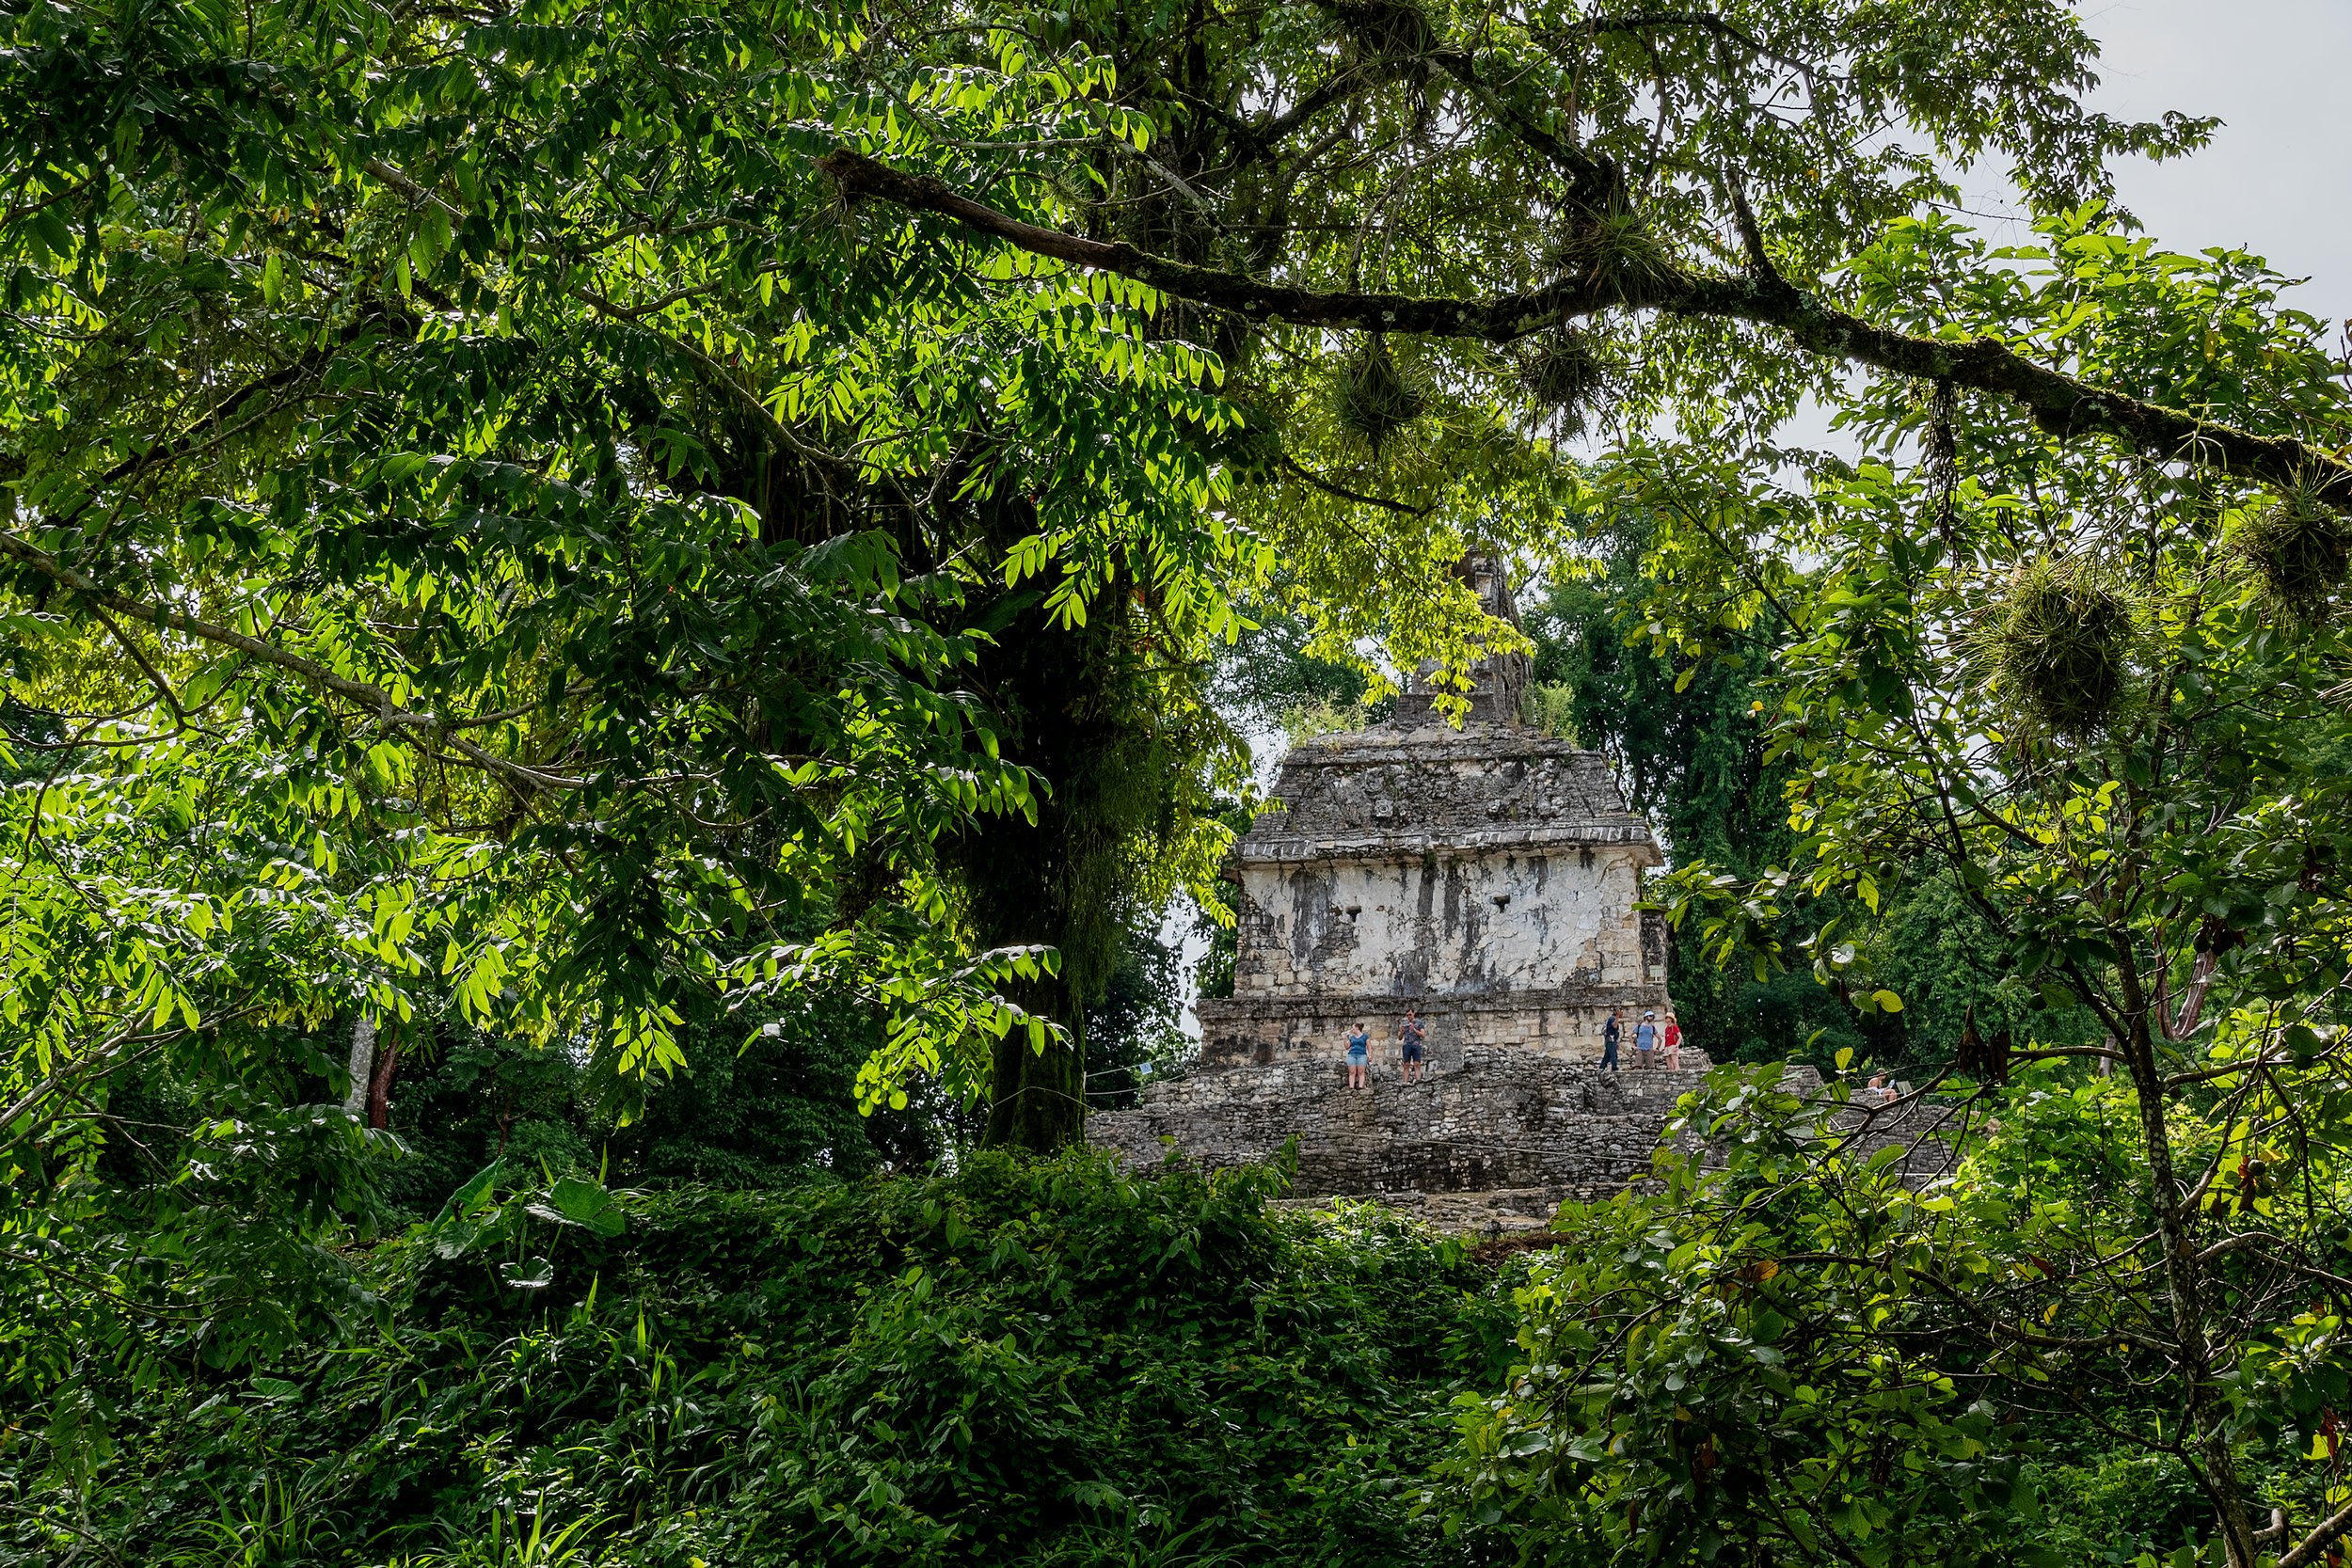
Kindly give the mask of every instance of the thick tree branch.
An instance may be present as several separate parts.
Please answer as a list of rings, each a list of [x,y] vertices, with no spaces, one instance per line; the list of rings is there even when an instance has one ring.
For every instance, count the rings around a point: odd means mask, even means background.
[[[1794,296],[1796,292],[1781,274],[1772,260],[1761,230],[1747,198],[1743,181],[1735,176],[1723,182],[1724,193],[1732,210],[1744,250],[1748,258],[1751,276],[1760,284],[1784,296]]]
[[[1312,87],[1286,111],[1261,120],[1248,120],[1228,116],[1238,135],[1254,151],[1263,152],[1327,109],[1339,103],[1366,85],[1365,79],[1353,69],[1344,69]]]
[[[1484,80],[1474,56],[1465,50],[1441,49],[1432,52],[1431,60],[1529,147],[1566,173],[1571,181],[1569,203],[1573,208],[1592,214],[1608,211],[1624,200],[1624,178],[1615,164],[1558,135]]]
[[[1315,489],[1356,504],[1375,507],[1413,518],[1426,517],[1432,509],[1426,506],[1417,507],[1390,499],[1362,493],[1343,486],[1301,466],[1285,454],[1279,460],[1284,470]]]
[[[142,672],[168,709],[176,725],[184,727],[187,723],[187,716],[170,684],[148,658],[133,639],[100,608],[93,604],[92,612]]]
[[[2282,488],[2310,484],[2338,508],[2352,509],[2352,467],[2324,451],[2292,437],[2262,436],[2096,386],[2033,363],[1996,340],[1981,338],[1954,342],[1917,337],[1872,325],[1796,290],[1784,294],[1748,279],[1697,278],[1683,297],[1663,302],[1667,310],[1740,320],[1783,329],[1803,348],[1851,363],[2003,396],[2026,410],[2044,430],[2064,439],[2104,434],[2164,461],[2188,462]]]
[[[1597,296],[1578,278],[1527,293],[1480,301],[1348,291],[1324,292],[1263,282],[1239,273],[1195,265],[1145,252],[1122,242],[1104,242],[1028,223],[962,195],[934,177],[905,173],[844,149],[817,161],[849,198],[876,198],[908,210],[933,212],[1035,255],[1136,278],[1164,293],[1262,322],[1279,320],[1305,325],[1508,341],[1608,307],[1616,301]]]
[[[64,516],[77,516],[114,485],[153,468],[177,463],[238,436],[263,420],[278,407],[274,402],[230,425],[219,424],[221,418],[261,395],[294,384],[326,363],[361,330],[357,322],[337,334],[335,340],[243,385],[230,394],[214,402],[181,434],[119,461],[85,482],[86,498]]]
[[[1802,75],[1809,84],[1815,79],[1816,68],[1808,62],[1772,50],[1756,38],[1716,13],[1692,10],[1669,10],[1584,19],[1559,30],[1540,29],[1531,35],[1544,42],[1563,41],[1581,34],[1594,38],[1612,33],[1641,33],[1655,29],[1698,29]]]
[[[2320,1524],[2293,1550],[2280,1557],[2276,1568],[2302,1568],[2320,1560],[2330,1545],[2352,1529],[2352,1505],[2346,1505]]]
[[[1874,325],[1778,278],[1682,277],[1641,303],[1673,313],[1732,320],[1782,330],[1803,349],[1844,362],[2000,396],[2026,409],[2044,430],[2062,438],[2106,435],[2161,461],[2192,463],[2279,488],[2309,486],[2336,507],[2352,511],[2352,466],[2300,439],[2254,434],[2083,381],[2034,363],[1995,339],[1942,341]],[[1168,294],[1262,322],[1506,342],[1627,303],[1573,277],[1523,293],[1470,298],[1305,289],[1260,281],[1244,274],[1181,262],[1133,247],[1031,224],[961,194],[935,178],[903,172],[843,149],[817,161],[849,198],[880,198],[911,211],[933,213],[1035,255],[1135,278]]]
[[[1620,204],[1624,197],[1623,173],[1612,160],[1594,154],[1576,141],[1572,110],[1568,135],[1552,131],[1539,113],[1523,105],[1513,94],[1489,83],[1479,68],[1478,56],[1470,50],[1439,44],[1427,49],[1425,58],[1527,147],[1565,173],[1571,181],[1566,202],[1572,209],[1588,214],[1603,213]],[[1327,0],[1327,8],[1343,21],[1378,21],[1377,11],[1357,0]],[[1682,20],[1685,13],[1669,13],[1674,20]]]

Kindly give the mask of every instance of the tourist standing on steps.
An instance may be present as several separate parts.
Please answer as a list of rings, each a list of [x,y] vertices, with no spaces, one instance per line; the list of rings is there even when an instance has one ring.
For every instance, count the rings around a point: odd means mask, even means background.
[[[1407,1083],[1417,1082],[1422,1077],[1425,1038],[1425,1028],[1413,1009],[1408,1008],[1401,1030],[1402,1066],[1403,1080]]]
[[[1659,1040],[1659,1033],[1654,1010],[1645,1010],[1635,1030],[1634,1040],[1637,1067],[1647,1069],[1656,1066],[1654,1053]]]
[[[1613,1007],[1601,1029],[1603,1050],[1599,1066],[1605,1070],[1618,1071],[1618,1052],[1621,1035],[1621,1009]]]
[[[1670,1006],[1666,1015],[1663,1042],[1664,1066],[1667,1070],[1677,1072],[1680,1069],[1679,1054],[1683,1037],[1677,1015]]]
[[[1359,1089],[1368,1087],[1367,1077],[1370,1037],[1362,1022],[1359,1021],[1346,1037],[1346,1053],[1349,1086]]]

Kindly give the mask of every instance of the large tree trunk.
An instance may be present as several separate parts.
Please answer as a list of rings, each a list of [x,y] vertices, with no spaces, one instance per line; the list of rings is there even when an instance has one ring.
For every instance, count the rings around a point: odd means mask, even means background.
[[[368,1126],[378,1131],[388,1129],[390,1089],[396,1074],[400,1053],[396,1023],[384,1031],[381,1048],[377,1051],[368,1091]]]
[[[1008,988],[1008,998],[1060,1025],[1068,1037],[1036,1053],[1025,1030],[1016,1029],[995,1046],[984,1144],[1047,1154],[1083,1140],[1086,1112],[1083,1023],[1086,1006],[1103,993],[1130,916],[1135,860],[1176,816],[1168,781],[1189,759],[1170,752],[1157,735],[1165,675],[1155,675],[1127,612],[1123,581],[1102,593],[1094,613],[1079,626],[1057,625],[1041,591],[1017,589],[1010,604],[973,608],[1002,626],[977,661],[979,681],[998,717],[1003,755],[1040,776],[1036,820],[1010,814],[972,823],[942,848],[964,889],[971,934],[979,947],[1045,944],[1059,954],[1059,974]],[[1035,531],[1034,510],[1020,502],[996,520],[990,540],[1008,543]]]
[[[1086,1110],[1085,1058],[1080,1029],[1083,1007],[1062,1005],[1068,991],[1055,979],[1022,988],[1032,994],[1016,994],[1011,998],[1029,1009],[1057,1017],[1071,1033],[1067,1041],[1049,1040],[1042,1053],[1034,1049],[1027,1030],[1014,1028],[997,1042],[993,1052],[991,1101],[982,1141],[988,1146],[1048,1152],[1083,1141]]]
[[[1071,951],[1084,942],[1075,933],[1084,914],[1072,907],[1073,854],[1066,815],[1085,791],[1079,779],[1056,776],[1050,758],[1021,757],[1044,774],[1055,792],[1041,803],[1037,824],[1011,817],[988,825],[962,847],[967,884],[976,892],[972,918],[976,935],[984,946],[1050,944],[1062,954],[1061,973],[1007,986],[1007,999],[1063,1028],[1067,1037],[1036,1051],[1028,1029],[1014,1027],[993,1046],[988,1112],[982,1144],[1048,1154],[1083,1140],[1086,1107],[1083,1044],[1085,963]]]
[[[362,1014],[354,1024],[348,1057],[348,1086],[343,1107],[346,1114],[357,1120],[367,1108],[373,1073],[377,1026],[372,1019]]]

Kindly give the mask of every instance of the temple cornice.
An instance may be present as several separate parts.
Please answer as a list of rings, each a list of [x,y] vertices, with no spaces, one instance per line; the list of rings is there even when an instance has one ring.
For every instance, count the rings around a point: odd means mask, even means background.
[[[1646,868],[1663,862],[1646,822],[1630,817],[1619,822],[1579,822],[1555,828],[1518,822],[1492,830],[1440,833],[1411,832],[1340,838],[1250,833],[1227,856],[1230,864],[1272,865],[1353,861],[1391,862],[1434,854],[1481,854],[1597,847],[1630,847],[1636,850],[1635,863]]]

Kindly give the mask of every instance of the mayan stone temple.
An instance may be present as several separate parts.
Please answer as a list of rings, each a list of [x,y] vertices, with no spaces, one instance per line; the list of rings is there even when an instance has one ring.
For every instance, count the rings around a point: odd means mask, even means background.
[[[1137,1109],[1091,1116],[1089,1137],[1139,1165],[1176,1156],[1207,1166],[1270,1158],[1294,1137],[1299,1148],[1295,1196],[1375,1196],[1454,1228],[1488,1231],[1542,1224],[1565,1196],[1603,1194],[1644,1173],[1674,1101],[1709,1064],[1687,1047],[1678,1072],[1639,1070],[1631,1046],[1634,1021],[1667,1005],[1665,930],[1638,909],[1643,873],[1661,861],[1646,822],[1627,808],[1603,758],[1551,737],[1521,721],[1528,660],[1508,655],[1478,668],[1469,720],[1457,730],[1437,713],[1419,680],[1385,725],[1306,740],[1281,763],[1276,801],[1234,848],[1228,869],[1241,889],[1234,996],[1199,1001],[1202,1056],[1191,1073],[1149,1086]],[[1397,1040],[1408,1006],[1427,1023],[1430,1071],[1420,1084],[1402,1081]],[[1375,1039],[1370,1088],[1347,1087],[1343,1040],[1359,1021]],[[1507,586],[1490,565],[1470,563],[1489,610],[1517,621]],[[1599,1069],[1602,1025],[1612,1006],[1625,1010],[1620,1071]]]

